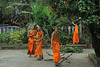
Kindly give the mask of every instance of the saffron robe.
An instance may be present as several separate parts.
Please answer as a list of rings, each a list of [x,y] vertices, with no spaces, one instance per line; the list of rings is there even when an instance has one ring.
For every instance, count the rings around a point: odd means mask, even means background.
[[[58,34],[57,36],[53,38],[53,45],[52,45],[53,57],[54,62],[59,62],[61,59],[60,53],[60,49],[59,38],[60,35]]]
[[[34,56],[37,57],[38,56],[42,56],[43,54],[42,48],[43,42],[43,40],[40,41],[35,43],[37,44],[37,48]],[[37,33],[36,37],[38,41],[39,40],[41,39],[43,34],[44,34],[43,31],[37,32]]]
[[[30,35],[34,34],[34,36],[29,37],[28,42],[28,50],[27,54],[33,55],[34,53],[35,55],[35,43],[36,39],[33,37],[36,36],[37,31],[35,30],[34,29],[32,33],[30,33]]]
[[[79,43],[78,31],[78,24],[77,26],[76,24],[74,33],[73,38],[73,43]]]

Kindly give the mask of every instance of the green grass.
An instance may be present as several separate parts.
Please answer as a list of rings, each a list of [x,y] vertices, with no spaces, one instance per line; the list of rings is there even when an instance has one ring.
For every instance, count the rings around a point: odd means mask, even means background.
[[[95,53],[91,53],[92,56],[96,56],[96,54]]]
[[[62,47],[64,48],[60,48],[60,51],[63,53],[73,52],[74,53],[83,53],[83,48],[79,47]]]

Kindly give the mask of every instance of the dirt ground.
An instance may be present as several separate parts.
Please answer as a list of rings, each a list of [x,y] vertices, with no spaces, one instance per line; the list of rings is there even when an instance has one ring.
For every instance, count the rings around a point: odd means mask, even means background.
[[[35,56],[29,57],[29,55],[27,55],[27,50],[0,50],[0,67],[55,67],[54,62],[52,61],[42,61],[44,60],[40,61],[38,61],[36,60],[38,59],[33,57]],[[82,53],[74,53],[69,59],[69,60],[71,63],[70,64],[66,62],[63,62],[61,67],[95,67],[93,63],[92,63],[88,57],[89,52],[90,53],[94,53],[94,50],[92,49],[84,49],[84,52]],[[44,59],[53,58],[49,56],[46,54],[46,51],[52,54],[52,51],[49,49],[43,49],[44,55]],[[68,56],[70,54],[68,53],[64,56]]]

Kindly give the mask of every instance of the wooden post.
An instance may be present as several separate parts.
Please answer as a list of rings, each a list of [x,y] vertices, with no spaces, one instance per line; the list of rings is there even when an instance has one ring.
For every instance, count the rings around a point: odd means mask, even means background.
[[[82,23],[80,22],[79,26],[80,34],[80,39],[82,36]]]

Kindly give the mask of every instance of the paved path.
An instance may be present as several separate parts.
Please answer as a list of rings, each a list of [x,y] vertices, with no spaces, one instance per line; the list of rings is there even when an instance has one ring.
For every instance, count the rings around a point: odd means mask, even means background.
[[[31,59],[26,53],[27,53],[27,50],[0,50],[0,67],[55,67],[54,64],[54,62],[52,61],[37,61],[37,58],[34,58],[32,55]],[[71,63],[69,64],[65,62],[61,64],[63,65],[60,67],[95,67],[93,63],[89,60],[88,55],[88,53],[93,53],[94,52],[93,49],[86,49],[85,48],[84,53],[74,53],[69,59]],[[47,49],[42,50],[44,51],[44,58],[52,58],[50,57],[45,53],[46,51],[51,52],[51,50]],[[70,54],[66,54],[66,56],[68,55]]]

